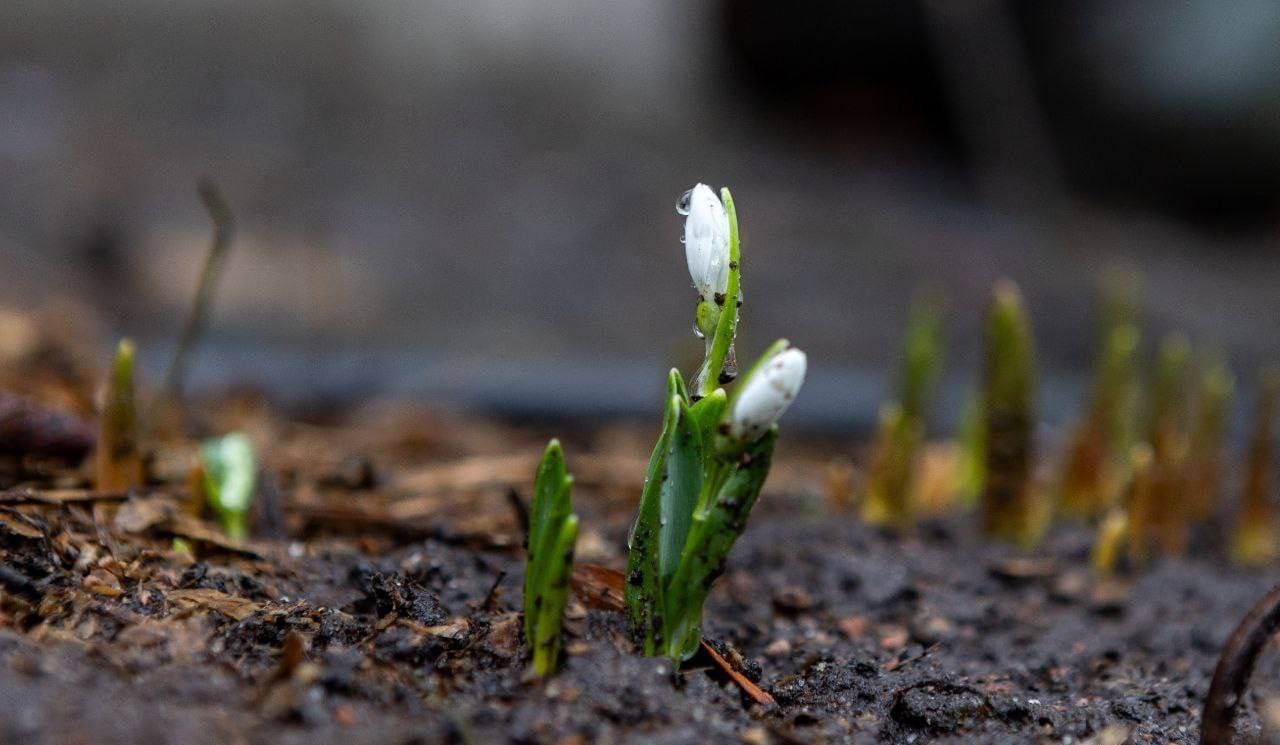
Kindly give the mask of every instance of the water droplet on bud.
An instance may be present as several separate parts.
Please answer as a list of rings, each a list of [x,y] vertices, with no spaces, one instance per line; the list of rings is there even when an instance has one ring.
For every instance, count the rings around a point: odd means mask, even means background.
[[[678,200],[676,206],[677,213],[683,216],[689,216],[691,207],[692,190],[686,190]]]

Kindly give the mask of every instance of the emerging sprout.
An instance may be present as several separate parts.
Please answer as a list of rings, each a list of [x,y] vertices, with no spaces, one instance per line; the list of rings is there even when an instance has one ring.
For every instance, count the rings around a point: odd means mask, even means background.
[[[956,490],[958,499],[963,506],[969,509],[977,508],[985,481],[986,461],[985,423],[981,394],[977,392],[971,392],[966,398],[960,414],[957,437],[959,441],[959,459]]]
[[[1280,370],[1270,369],[1264,373],[1248,448],[1246,470],[1238,519],[1232,538],[1232,553],[1236,560],[1245,564],[1262,564],[1280,556],[1280,529],[1277,525],[1276,509],[1272,501],[1275,485],[1274,432],[1273,427],[1280,395]]]
[[[1185,337],[1172,334],[1162,342],[1157,357],[1148,435],[1152,457],[1150,478],[1152,507],[1142,522],[1133,524],[1135,536],[1156,543],[1165,555],[1178,555],[1185,548],[1189,530],[1189,514],[1185,494],[1185,471],[1189,444],[1191,348]]]
[[[997,283],[986,323],[983,375],[986,469],[982,503],[982,525],[986,534],[1028,546],[1036,540],[1035,514],[1031,481],[1033,460],[1034,352],[1029,325],[1018,288],[1008,280]]]
[[[135,348],[132,342],[126,339],[119,342],[113,363],[111,375],[106,391],[96,455],[96,485],[100,491],[124,491],[141,486],[144,480],[143,462],[139,448],[138,417],[134,391],[133,370]]]
[[[804,353],[781,340],[764,353],[731,398],[715,382],[726,382],[727,353],[736,332],[737,303],[722,300],[739,296],[739,251],[736,213],[727,188],[721,192],[728,222],[729,258],[725,295],[708,303],[705,296],[699,300],[699,327],[708,333],[708,353],[691,396],[678,370],[669,372],[662,431],[652,453],[629,544],[625,603],[631,636],[646,655],[665,654],[678,664],[695,653],[700,641],[703,604],[714,581],[722,571],[729,552],[741,534],[767,474],[777,436],[776,421],[796,396],[805,376],[807,362]],[[697,207],[701,186],[690,195],[690,219]],[[696,231],[687,230],[686,247]],[[715,217],[709,202],[704,207]]]
[[[1190,521],[1202,521],[1211,517],[1220,500],[1220,486],[1223,476],[1225,439],[1234,387],[1234,378],[1224,362],[1216,359],[1202,374],[1195,406],[1195,420],[1192,431],[1184,485]]]
[[[228,537],[238,541],[247,538],[247,521],[256,490],[257,468],[253,447],[248,438],[240,433],[232,433],[223,437],[206,440],[200,447],[201,469],[204,475],[203,484],[207,502],[217,515]]]
[[[560,661],[562,638],[562,616],[568,600],[579,521],[572,512],[571,495],[573,479],[567,470],[560,442],[553,439],[547,448],[536,473],[528,537],[528,549],[524,587],[524,631],[526,643],[532,651],[532,676],[543,677],[554,672]]]
[[[862,505],[862,519],[873,524],[906,524],[913,515],[913,480],[920,446],[924,439],[926,414],[941,363],[940,317],[931,305],[918,304],[912,311],[904,346],[897,402],[885,404],[880,411],[879,429],[867,486]]]
[[[1128,454],[1132,444],[1137,405],[1137,356],[1140,332],[1127,303],[1112,297],[1107,304],[1099,357],[1097,361],[1087,413],[1075,430],[1067,447],[1060,491],[1060,506],[1066,514],[1088,518],[1097,517],[1114,504],[1127,476]]]
[[[1127,498],[1126,536],[1131,560],[1136,564],[1144,563],[1150,558],[1152,546],[1158,543],[1162,536],[1162,527],[1159,516],[1162,506],[1157,500],[1153,449],[1144,443],[1133,446],[1131,456],[1130,481]]]

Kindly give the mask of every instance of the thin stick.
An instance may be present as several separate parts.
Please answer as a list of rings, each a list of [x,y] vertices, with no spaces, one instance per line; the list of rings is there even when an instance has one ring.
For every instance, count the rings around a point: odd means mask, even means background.
[[[1243,619],[1227,641],[1214,673],[1202,712],[1201,741],[1203,745],[1229,745],[1233,737],[1236,712],[1253,672],[1259,655],[1280,628],[1280,586],[1267,594]]]
[[[163,386],[153,405],[153,411],[166,400],[180,400],[187,370],[196,345],[204,333],[211,313],[215,291],[232,240],[234,225],[233,214],[215,183],[209,177],[202,177],[197,184],[197,192],[213,223],[214,230],[210,248],[200,275],[196,294],[183,332],[165,375]]]

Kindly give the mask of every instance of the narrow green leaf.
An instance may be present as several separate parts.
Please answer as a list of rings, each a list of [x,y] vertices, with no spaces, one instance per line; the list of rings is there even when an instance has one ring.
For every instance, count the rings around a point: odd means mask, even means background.
[[[565,520],[570,516],[573,478],[568,473],[561,444],[553,438],[549,443],[536,473],[529,529],[524,594],[525,615],[524,624],[526,638],[532,644],[535,637],[536,621],[545,602],[544,594],[546,569],[556,560],[553,545]]]
[[[709,500],[695,512],[678,570],[668,585],[666,604],[668,618],[665,650],[667,655],[678,662],[688,658],[696,651],[701,635],[701,621],[703,606],[714,580],[722,573],[729,552],[745,528],[748,517],[757,499],[768,472],[777,435],[775,426],[760,439],[735,456],[713,500]]]
[[[985,533],[1025,546],[1034,540],[1031,483],[1031,466],[1033,462],[1034,390],[1034,348],[1028,319],[1017,286],[1008,281],[1001,281],[996,286],[986,322],[983,375],[985,418],[985,479],[982,504],[982,522]]]
[[[660,487],[659,532],[659,568],[663,586],[676,571],[702,487],[703,475],[703,444],[698,425],[685,402],[680,402],[674,430],[668,442],[668,451]],[[673,394],[673,401],[679,396]]]
[[[684,402],[681,397],[678,371],[673,370],[668,379],[668,390],[662,431],[652,453],[640,500],[628,540],[628,562],[624,595],[627,619],[633,641],[642,647],[646,655],[657,654],[662,634],[662,588],[659,557],[661,491],[670,445],[676,430]]]
[[[562,523],[551,544],[542,580],[542,603],[538,610],[532,642],[534,675],[540,677],[545,676],[555,671],[560,657],[562,642],[562,620],[571,585],[573,561],[579,523],[576,515],[569,515]]]

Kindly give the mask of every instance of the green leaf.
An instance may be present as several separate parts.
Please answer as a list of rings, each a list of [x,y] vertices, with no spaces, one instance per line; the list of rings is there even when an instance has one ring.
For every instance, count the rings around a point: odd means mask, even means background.
[[[899,401],[905,419],[924,421],[927,416],[934,386],[942,365],[941,318],[935,307],[929,301],[918,301],[912,308],[903,348],[899,386]]]
[[[652,453],[636,516],[629,535],[627,572],[624,594],[627,619],[632,639],[643,648],[645,655],[656,655],[662,634],[663,617],[660,554],[660,529],[661,491],[671,441],[674,437],[685,401],[681,394],[683,387],[678,371],[672,370],[668,378],[668,390],[662,431]]]
[[[251,508],[256,488],[257,466],[252,444],[246,436],[240,433],[232,433],[223,437],[206,440],[200,447],[201,464],[204,474],[204,485],[208,501],[218,515],[228,536],[237,540],[243,539],[247,532],[247,516]]]
[[[676,571],[703,484],[703,445],[701,433],[687,405],[680,401],[674,429],[668,441],[668,451],[664,466],[659,495],[659,568],[663,586]]]
[[[573,479],[568,472],[561,445],[558,440],[553,439],[549,443],[537,470],[530,519],[524,593],[525,616],[524,625],[526,638],[532,645],[535,638],[536,621],[545,602],[544,594],[546,569],[556,561],[554,546],[564,523],[571,515],[571,494]]]
[[[690,414],[701,436],[704,474],[712,471],[712,463],[716,456],[714,444],[719,435],[725,412],[728,405],[728,397],[723,388],[718,388],[709,395],[694,403],[690,408]]]
[[[677,662],[686,659],[696,651],[701,635],[701,622],[703,606],[713,582],[722,572],[730,550],[743,531],[769,470],[777,433],[776,426],[726,464],[727,472],[713,499],[708,500],[695,512],[676,575],[670,581],[666,597],[667,625],[666,654]]]
[[[554,672],[559,661],[562,642],[562,620],[571,585],[573,561],[579,523],[576,515],[569,515],[561,524],[550,546],[541,578],[542,601],[538,610],[531,642],[533,653],[533,675],[541,677]]]

